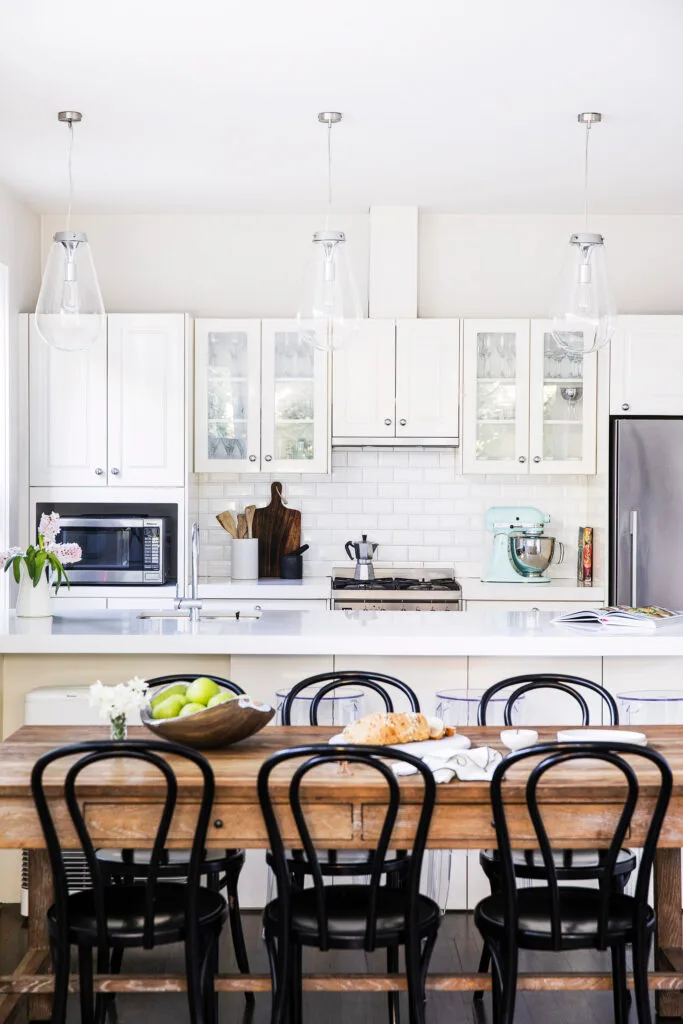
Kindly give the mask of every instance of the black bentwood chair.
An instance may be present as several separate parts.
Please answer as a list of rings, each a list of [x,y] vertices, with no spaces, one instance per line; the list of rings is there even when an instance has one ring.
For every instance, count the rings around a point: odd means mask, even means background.
[[[611,951],[615,1024],[628,1024],[628,1010],[625,951],[627,943],[632,945],[635,1001],[638,1024],[651,1024],[647,968],[656,912],[647,903],[648,887],[660,831],[672,791],[672,772],[666,760],[656,750],[624,743],[606,744],[593,743],[565,744],[553,743],[525,749],[509,755],[497,766],[491,784],[491,799],[501,867],[501,890],[482,900],[475,909],[475,921],[491,954],[493,966],[494,1024],[512,1024],[515,1004],[519,949],[548,950],[598,949]],[[560,887],[555,857],[545,828],[538,790],[544,775],[555,767],[585,761],[602,761],[620,772],[626,785],[623,806],[612,839],[596,872],[599,889],[577,886]],[[547,886],[519,889],[506,816],[503,781],[509,769],[525,759],[541,757],[530,771],[526,784],[526,800],[546,874]],[[616,882],[615,867],[638,800],[639,784],[632,760],[644,769],[655,768],[659,777],[651,783],[657,794],[652,810],[633,897],[624,894]]]
[[[292,724],[292,713],[296,703],[308,689],[319,687],[310,699],[309,721],[312,726],[318,726],[321,705],[327,695],[343,688],[366,688],[379,695],[387,712],[395,711],[394,702],[388,688],[392,688],[405,697],[411,711],[420,712],[418,697],[409,686],[395,677],[363,671],[348,670],[321,674],[307,678],[294,685],[287,694],[282,706],[282,724],[288,726]],[[318,852],[320,870],[323,875],[352,878],[371,875],[377,852],[343,851],[328,850]],[[405,851],[393,851],[385,858],[383,870],[386,875],[386,884],[390,887],[400,886],[402,874],[407,865]],[[294,884],[303,887],[305,876],[311,872],[300,850],[290,850],[288,854],[288,863]],[[390,1023],[397,1024],[399,1016],[398,992],[388,992],[388,1000]],[[397,973],[399,965],[399,951],[397,946],[387,948],[387,969],[389,973]],[[271,853],[266,858],[269,866],[273,867]]]
[[[548,674],[530,674],[507,678],[491,686],[483,695],[478,710],[478,725],[487,725],[487,713],[490,702],[502,689],[513,688],[504,708],[504,725],[511,726],[515,702],[526,694],[538,690],[553,690],[566,694],[576,702],[580,711],[582,727],[590,725],[590,709],[582,691],[595,694],[601,699],[606,711],[609,725],[619,725],[618,709],[614,697],[603,688],[590,680],[566,675]],[[554,863],[558,878],[563,881],[581,881],[600,878],[606,851],[596,849],[584,850],[555,850]],[[513,863],[517,878],[543,880],[547,878],[545,865],[540,850],[514,850]],[[631,874],[636,869],[636,858],[629,849],[621,849],[614,864],[614,889],[623,892]],[[492,893],[500,891],[500,862],[497,850],[482,850],[478,860],[489,881]],[[490,961],[488,949],[484,947],[479,966],[479,973],[488,972]],[[483,991],[475,991],[474,999],[483,999]]]
[[[231,933],[238,969],[245,975],[250,971],[242,924],[238,894],[238,881],[245,862],[245,851],[241,849],[228,849],[223,851],[204,851],[200,875],[206,878],[207,887],[215,891],[226,889]],[[149,870],[150,850],[112,849],[97,849],[96,855],[108,882],[117,883],[146,879]],[[189,867],[191,850],[163,850],[158,869],[158,878],[166,880],[178,880],[186,877]],[[171,674],[147,680],[150,690],[175,683],[191,681],[198,676],[178,674]],[[211,674],[210,679],[238,696],[245,692],[237,683]],[[122,961],[123,949],[115,951],[114,963],[120,971]],[[245,993],[247,1003],[254,1004],[254,993]]]
[[[302,947],[309,946],[325,951],[332,949],[362,949],[370,953],[376,949],[404,946],[411,1024],[424,1024],[425,979],[440,920],[440,909],[434,901],[419,893],[420,872],[435,801],[434,775],[419,758],[394,749],[391,758],[416,767],[424,782],[423,800],[412,849],[407,853],[401,888],[381,886],[380,882],[400,804],[400,787],[394,772],[381,758],[388,756],[386,747],[317,745],[280,751],[263,763],[258,776],[258,796],[267,828],[278,896],[266,905],[263,917],[264,933],[270,964],[273,989],[272,1024],[301,1024],[302,984]],[[342,762],[367,766],[380,774],[387,783],[388,804],[376,848],[368,884],[328,885],[307,824],[301,801],[301,784],[312,768]],[[295,758],[307,758],[294,772],[289,788],[289,801],[313,887],[303,889],[296,884],[269,793],[270,775],[276,767]]]
[[[109,973],[115,952],[132,947],[150,948],[183,941],[185,947],[188,998],[191,1024],[215,1024],[216,1011],[213,981],[217,968],[219,934],[227,915],[227,903],[220,893],[200,886],[204,850],[215,790],[213,771],[202,754],[178,744],[151,740],[85,742],[61,747],[40,757],[32,770],[31,786],[53,873],[55,902],[46,915],[55,979],[51,1024],[65,1024],[71,946],[78,947],[81,1019],[84,1024],[102,1023],[111,997],[99,995],[93,999],[93,951],[97,952],[97,973]],[[157,768],[166,786],[160,819],[145,879],[114,886],[108,883],[94,849],[75,791],[80,772],[93,765],[113,759],[131,759]],[[160,880],[161,861],[179,789],[174,770],[165,758],[170,756],[195,764],[202,776],[203,786],[195,834],[185,879],[181,884]],[[59,839],[45,792],[44,775],[49,766],[63,758],[79,758],[65,773],[64,798],[92,877],[92,888],[70,895]]]

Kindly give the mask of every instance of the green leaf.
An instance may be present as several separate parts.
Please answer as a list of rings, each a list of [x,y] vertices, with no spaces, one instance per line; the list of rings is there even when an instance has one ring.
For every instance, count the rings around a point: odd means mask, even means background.
[[[40,581],[44,571],[47,558],[47,553],[41,550],[36,556],[34,560],[34,570],[32,575],[33,587],[36,588]]]
[[[20,582],[20,557],[16,556],[13,560],[13,571],[15,580],[17,584]]]

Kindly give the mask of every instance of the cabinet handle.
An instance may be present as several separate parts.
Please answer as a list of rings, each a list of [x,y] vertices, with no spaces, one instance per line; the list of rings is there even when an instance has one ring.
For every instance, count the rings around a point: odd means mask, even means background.
[[[95,469],[95,474],[99,476],[100,476],[104,475],[104,470],[100,467],[99,467]]]
[[[268,462],[272,461],[272,456],[270,455],[266,455],[264,458],[266,462]]]
[[[260,604],[256,604],[255,606],[254,604],[254,611],[261,612],[262,612],[263,609],[261,605]]]
[[[405,426],[407,425],[407,421],[405,418],[401,418],[399,422],[401,426]]]
[[[392,424],[392,419],[390,418],[385,418],[384,423],[384,424],[388,426]]]
[[[252,463],[257,461],[257,457],[253,454],[249,456],[249,461],[252,462]]]
[[[519,463],[523,463],[522,464],[526,462],[526,456],[521,455],[518,459]]]
[[[537,455],[533,458],[533,462],[537,464],[541,462],[542,461],[541,457]]]
[[[630,404],[628,403],[623,403],[621,407],[623,411],[628,411],[630,408]]]
[[[111,474],[115,476],[119,476],[120,472],[119,468],[113,467],[111,470]]]

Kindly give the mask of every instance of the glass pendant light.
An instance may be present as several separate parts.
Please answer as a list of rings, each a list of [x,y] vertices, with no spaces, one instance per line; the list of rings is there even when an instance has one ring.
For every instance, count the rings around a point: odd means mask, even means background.
[[[44,272],[35,312],[36,327],[45,341],[56,348],[64,350],[84,350],[102,334],[105,324],[105,313],[101,293],[86,234],[71,231],[71,212],[73,193],[72,162],[73,144],[73,124],[82,121],[82,114],[76,111],[63,111],[58,113],[58,120],[68,125],[70,134],[68,164],[69,196],[66,230],[54,234]]]
[[[346,249],[345,233],[330,228],[332,201],[332,171],[331,138],[332,125],[343,120],[340,112],[320,112],[317,120],[327,126],[328,185],[328,205],[324,230],[313,233],[313,250],[304,273],[302,297],[297,314],[299,336],[326,352],[341,347],[357,333],[362,312],[355,282]]]
[[[588,165],[590,132],[593,125],[602,121],[602,114],[595,112],[586,112],[578,115],[578,122],[585,126],[584,193],[584,231],[571,235],[552,310],[552,334],[559,345],[569,352],[581,355],[598,350],[610,341],[617,324],[616,308],[609,285],[606,267],[604,237],[588,231]]]

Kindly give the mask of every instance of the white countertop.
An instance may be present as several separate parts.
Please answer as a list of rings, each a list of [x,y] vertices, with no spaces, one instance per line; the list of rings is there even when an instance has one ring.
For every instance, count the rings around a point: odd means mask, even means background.
[[[327,577],[306,577],[300,580],[291,580],[270,578],[245,581],[199,581],[199,595],[201,599],[248,600],[288,599],[293,600],[329,600],[331,591],[331,578]]]
[[[487,583],[478,578],[467,578],[458,578],[462,588],[463,599],[470,601],[510,601],[559,602],[572,601],[594,603],[602,603],[605,599],[605,591],[603,585],[595,585],[591,587],[579,587],[570,579],[552,579],[547,583],[524,582],[520,579],[520,583]]]
[[[102,611],[65,613],[50,620],[17,620],[12,613],[0,623],[0,654],[167,654],[180,653],[253,655],[480,656],[683,656],[683,625],[674,625],[638,634],[601,630],[590,633],[566,626],[552,625],[552,613],[474,611],[462,612],[311,612],[266,611],[259,620],[205,620],[195,625],[179,619],[140,619],[135,612]]]

